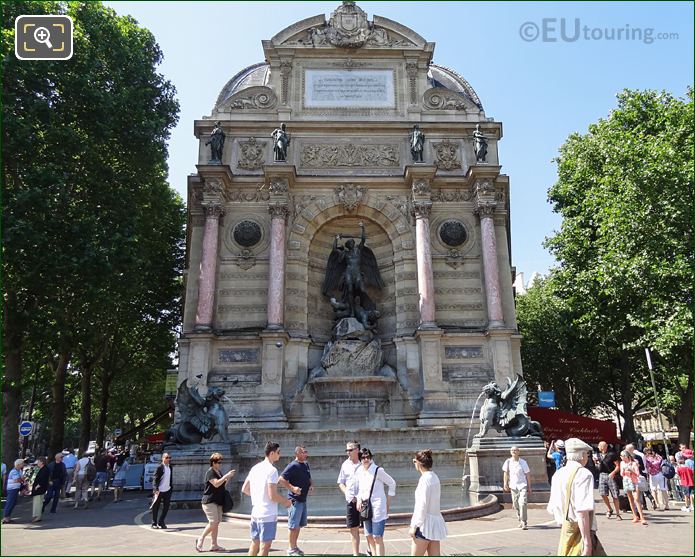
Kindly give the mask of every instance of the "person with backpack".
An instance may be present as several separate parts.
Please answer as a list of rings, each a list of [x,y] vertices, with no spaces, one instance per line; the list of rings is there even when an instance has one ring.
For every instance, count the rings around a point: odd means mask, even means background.
[[[650,489],[658,503],[658,508],[661,512],[669,510],[668,490],[667,480],[662,471],[662,465],[670,473],[672,468],[669,463],[662,458],[659,454],[655,453],[651,447],[645,447],[645,464],[649,478]],[[672,472],[675,474],[675,470]]]
[[[85,510],[89,504],[89,499],[88,495],[89,487],[96,477],[96,468],[91,458],[92,453],[86,453],[85,456],[79,459],[75,467],[74,478],[74,483],[76,487],[74,510],[79,508],[80,501],[84,501]]]

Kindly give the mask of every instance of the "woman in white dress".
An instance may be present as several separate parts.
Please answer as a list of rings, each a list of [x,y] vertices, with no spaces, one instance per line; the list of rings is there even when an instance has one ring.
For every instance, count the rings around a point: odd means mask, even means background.
[[[357,509],[360,513],[362,509],[370,500],[372,508],[372,518],[368,520],[363,520],[364,531],[372,555],[379,556],[385,555],[383,537],[389,509],[390,499],[395,496],[396,482],[384,469],[374,464],[371,451],[364,447],[360,454],[362,466],[356,471],[355,478],[358,484]],[[389,488],[388,497],[384,488],[385,484]]]
[[[411,556],[418,556],[428,555],[433,556],[441,555],[441,542],[446,538],[447,532],[446,525],[440,510],[440,504],[441,488],[438,476],[431,470],[433,465],[432,452],[429,448],[418,452],[413,460],[414,465],[421,475],[415,493],[415,505],[410,525],[409,534],[413,540],[411,547]]]

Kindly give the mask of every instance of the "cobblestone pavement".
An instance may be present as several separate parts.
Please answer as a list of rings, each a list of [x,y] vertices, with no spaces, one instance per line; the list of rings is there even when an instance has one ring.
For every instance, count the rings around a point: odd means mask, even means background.
[[[45,514],[42,523],[30,523],[31,503],[24,497],[13,514],[14,523],[2,525],[1,555],[100,555],[197,555],[193,544],[205,525],[202,510],[171,510],[167,518],[168,530],[152,530],[149,526],[148,497],[142,492],[127,492],[125,501],[114,504],[110,499],[94,502],[88,510],[73,510],[70,501],[61,502],[57,514]],[[552,523],[543,505],[531,505],[529,512],[529,530],[518,530],[514,511],[509,508],[490,516],[460,522],[448,523],[449,537],[442,545],[443,555],[555,555],[560,530]],[[649,526],[631,523],[629,513],[622,522],[599,515],[599,536],[609,555],[694,555],[693,514],[680,511],[680,504],[672,503],[673,511],[648,513]],[[311,527],[302,530],[299,544],[306,554],[335,555],[350,555],[349,533],[343,529]],[[219,542],[231,554],[245,554],[248,547],[248,525],[233,521],[221,524]],[[405,527],[388,528],[384,537],[387,555],[409,555],[410,540]],[[278,532],[271,554],[285,556],[287,548],[285,525],[279,525]],[[597,510],[603,510],[603,505],[598,501]],[[363,538],[362,549],[367,548]]]

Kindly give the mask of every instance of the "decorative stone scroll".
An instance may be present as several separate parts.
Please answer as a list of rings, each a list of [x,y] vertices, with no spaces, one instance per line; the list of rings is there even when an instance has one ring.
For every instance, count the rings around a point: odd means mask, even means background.
[[[260,110],[266,110],[274,108],[277,104],[277,97],[273,90],[264,86],[256,86],[247,88],[231,97],[225,102],[225,106],[232,110],[241,110],[245,109]]]
[[[264,157],[266,142],[259,142],[253,137],[247,141],[239,143],[239,156],[238,167],[243,169],[252,170],[256,170],[262,168],[264,161]]]
[[[424,93],[423,100],[423,104],[426,109],[433,110],[466,110],[467,104],[463,95],[444,88],[437,87],[428,90]]]
[[[400,152],[398,144],[369,145],[347,143],[349,144],[325,144],[321,145],[309,144],[303,146],[300,157],[300,165],[309,168],[344,167],[398,167],[400,163]]]
[[[461,168],[461,163],[458,157],[458,151],[459,145],[446,139],[438,143],[433,143],[436,159],[435,163],[439,169],[448,171]]]

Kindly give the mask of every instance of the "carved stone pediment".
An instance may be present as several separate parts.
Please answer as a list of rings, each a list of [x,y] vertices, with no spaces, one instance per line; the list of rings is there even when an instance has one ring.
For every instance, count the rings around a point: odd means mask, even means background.
[[[355,48],[365,47],[380,48],[392,48],[417,46],[411,40],[393,31],[368,21],[367,14],[360,8],[353,3],[345,2],[332,13],[328,22],[311,28],[290,38],[281,44],[289,46],[322,47]]]
[[[452,110],[463,111],[475,108],[476,112],[479,109],[463,94],[441,87],[436,87],[426,90],[423,96],[423,107],[430,110]]]
[[[217,109],[221,111],[248,110],[266,110],[274,108],[277,104],[277,96],[273,90],[265,86],[253,86],[242,90],[236,93],[222,103]]]

